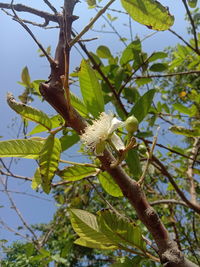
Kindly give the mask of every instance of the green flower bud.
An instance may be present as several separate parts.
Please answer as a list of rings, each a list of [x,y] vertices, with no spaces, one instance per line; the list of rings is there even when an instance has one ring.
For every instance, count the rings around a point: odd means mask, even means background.
[[[128,117],[125,122],[125,127],[128,133],[133,133],[138,130],[138,127],[139,123],[136,117],[132,115],[133,116]]]

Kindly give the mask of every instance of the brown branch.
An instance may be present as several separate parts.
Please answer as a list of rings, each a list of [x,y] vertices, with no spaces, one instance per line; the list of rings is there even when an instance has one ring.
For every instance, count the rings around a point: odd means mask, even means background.
[[[0,179],[1,182],[4,187],[5,191],[6,194],[12,206],[12,207],[15,211],[21,221],[26,229],[31,233],[34,239],[34,241],[35,245],[37,242],[37,237],[33,230],[32,229],[27,223],[23,217],[20,211],[17,207],[14,201],[11,196],[11,195],[8,191],[5,184],[4,183],[2,179]]]
[[[32,14],[45,19],[46,20],[58,23],[59,19],[59,16],[58,16],[51,14],[50,13],[35,9],[31,7],[20,4],[14,4],[13,6],[14,10],[20,12],[24,12]],[[11,4],[1,3],[0,4],[0,8],[5,9],[10,9],[11,11],[12,7]]]
[[[151,202],[150,203],[151,206],[163,204],[168,204],[181,205],[187,207],[189,206],[183,201],[181,201],[173,199],[161,199],[163,200],[159,200]]]
[[[49,61],[50,65],[55,65],[55,64],[54,60],[50,57],[46,51],[40,43],[36,38],[35,36],[29,28],[23,21],[24,20],[20,19],[15,11],[14,6],[13,4],[14,0],[12,0],[11,4],[11,8],[13,12],[13,15],[14,13],[13,19],[19,23],[29,34],[41,50],[47,59]]]
[[[190,70],[192,71],[187,71],[174,73],[162,74],[150,75],[140,76],[136,76],[132,78],[134,79],[149,78],[158,78],[169,77],[182,75],[195,74],[200,74],[200,70]]]
[[[196,203],[194,203],[188,200],[184,193],[181,190],[171,175],[163,164],[154,156],[153,155],[152,159],[156,164],[157,165],[160,167],[160,171],[161,171],[163,175],[165,175],[173,186],[175,190],[183,201],[192,209],[199,214],[200,214],[200,205]]]
[[[27,181],[32,181],[32,178],[19,175],[11,173],[10,171],[8,172],[6,172],[1,169],[0,172],[1,175],[13,177],[19,179],[21,179]]]
[[[193,203],[197,203],[196,196],[195,181],[193,175],[193,168],[195,163],[196,157],[197,157],[200,146],[199,138],[194,138],[194,141],[191,153],[191,156],[189,160],[188,161],[188,167],[186,173],[188,178],[189,184],[189,190],[192,204]]]
[[[131,80],[132,79],[134,74],[142,67],[147,63],[148,63],[148,61],[153,55],[152,53],[148,58],[143,61],[142,64],[139,65],[131,74],[132,75],[129,75],[124,83],[120,88],[118,92],[118,96],[120,96],[121,93],[126,86]]]
[[[166,146],[159,143],[156,143],[156,146],[160,147],[173,153],[179,155],[188,159],[192,159],[191,157],[186,155],[171,148],[167,147]],[[148,144],[152,144],[152,141],[148,140],[145,139],[141,137],[136,137],[141,140],[142,140],[146,143]],[[198,160],[196,160],[194,161],[200,164],[200,161]]]
[[[182,0],[183,3],[185,8],[191,24],[193,30],[193,34],[195,43],[195,49],[198,54],[199,54],[200,50],[199,52],[198,44],[198,41],[196,29],[193,18],[192,17],[191,13],[188,7],[186,0]]]
[[[55,7],[47,0],[43,0],[46,5],[53,11],[56,16],[58,13]]]
[[[28,238],[27,237],[27,236],[22,234],[18,231],[11,227],[7,225],[4,221],[0,219],[0,223],[3,227],[9,231],[14,233],[14,234],[19,236],[23,238],[29,242],[33,241],[32,240]]]
[[[168,30],[182,41],[190,48],[196,53],[199,55],[200,55],[200,51],[199,50],[197,51],[194,47],[189,44],[191,43],[189,43],[182,37],[174,31],[171,29]]]

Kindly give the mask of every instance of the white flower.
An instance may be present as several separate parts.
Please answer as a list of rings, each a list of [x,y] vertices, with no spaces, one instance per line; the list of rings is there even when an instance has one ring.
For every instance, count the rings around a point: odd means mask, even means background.
[[[121,121],[114,117],[113,113],[107,114],[103,112],[98,119],[94,121],[92,125],[88,125],[85,129],[84,131],[86,131],[80,137],[82,142],[90,149],[94,151],[96,155],[103,155],[103,152],[105,148],[106,142],[106,141],[110,140],[117,150],[123,150],[125,147],[122,141],[119,136],[114,133],[113,133],[117,128],[122,127],[124,126],[124,122]]]

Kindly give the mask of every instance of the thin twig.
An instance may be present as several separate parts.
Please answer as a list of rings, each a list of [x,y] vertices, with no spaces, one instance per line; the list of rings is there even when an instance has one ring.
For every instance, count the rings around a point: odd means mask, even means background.
[[[7,192],[14,194],[18,194],[27,196],[32,197],[38,199],[44,200],[50,202],[52,202],[52,200],[46,198],[31,194],[24,192],[15,191],[11,190],[7,190]],[[0,192],[6,193],[5,192],[5,190],[1,190],[0,188]]]
[[[152,159],[156,164],[156,165],[160,167],[160,170],[162,174],[166,176],[180,197],[188,206],[199,214],[200,214],[200,205],[196,203],[194,203],[187,199],[187,198],[183,192],[177,184],[172,176],[168,171],[167,169],[160,160],[153,155],[152,158]]]
[[[52,58],[51,58],[43,47],[29,28],[23,21],[24,20],[20,19],[15,11],[14,7],[13,3],[14,5],[14,0],[12,0],[11,3],[11,8],[13,12],[14,16],[13,15],[13,19],[19,23],[29,34],[41,50],[46,57],[48,61],[51,64],[49,65],[54,65],[56,64]]]
[[[193,18],[192,17],[191,13],[188,7],[186,0],[182,0],[183,3],[185,8],[191,24],[193,30],[193,34],[195,43],[195,48],[197,53],[199,53],[198,42],[197,34],[196,29]]]
[[[199,245],[199,240],[197,236],[196,228],[195,217],[195,213],[193,213],[192,222],[193,233],[194,235],[197,246],[198,248],[200,244]]]
[[[99,191],[92,181],[88,178],[87,179],[87,180],[97,193],[100,197],[106,204],[107,206],[117,214],[121,216],[122,216],[111,204],[109,201],[107,201],[101,193],[100,191],[99,193]]]
[[[132,78],[134,79],[138,80],[136,79],[149,78],[158,78],[169,77],[182,75],[193,74],[200,74],[200,70],[190,70],[192,71],[187,71],[174,73],[162,74],[150,75],[140,76],[136,76]]]
[[[15,211],[18,216],[25,227],[32,235],[35,240],[36,241],[37,241],[37,237],[33,230],[31,228],[27,223],[23,217],[20,211],[17,207],[14,201],[11,196],[11,195],[5,187],[5,185],[2,179],[0,179],[1,182],[4,187],[5,191],[6,194],[12,206],[12,207]]]
[[[44,2],[44,4],[45,2],[47,6],[53,11],[56,16],[58,13],[55,7],[47,0],[43,0]]]
[[[121,93],[126,86],[131,80],[133,76],[139,69],[145,65],[152,56],[154,54],[151,54],[148,58],[143,61],[128,77],[124,83],[120,88],[118,92],[118,97],[119,97]]]
[[[189,184],[189,189],[191,200],[191,202],[196,203],[196,196],[195,181],[193,175],[193,168],[195,163],[196,157],[197,157],[200,146],[199,142],[199,138],[194,138],[194,142],[192,148],[191,154],[191,158],[188,161],[188,167],[186,173],[188,178]]]
[[[171,148],[169,148],[159,143],[156,143],[156,146],[160,147],[169,151],[175,154],[179,155],[188,159],[192,159],[191,157],[186,155]],[[141,140],[142,140],[147,143],[151,144],[153,142],[148,140],[147,140],[141,137],[136,137]],[[200,161],[198,160],[194,161],[200,164]]]
[[[33,241],[27,237],[27,236],[20,233],[20,232],[9,226],[2,220],[0,218],[0,223],[3,227],[11,232],[15,233],[14,234],[19,236],[23,238],[29,242]]]
[[[75,43],[79,41],[83,35],[87,32],[102,15],[107,9],[115,0],[110,0],[96,15],[84,28],[69,44],[70,47],[72,47]]]
[[[148,154],[147,161],[143,172],[138,182],[139,185],[143,185],[142,184],[145,178],[150,162],[152,158],[153,152],[157,142],[158,132],[160,128],[159,126],[156,133],[156,134],[153,139],[152,146],[149,153]]]
[[[32,178],[19,175],[11,173],[10,171],[8,172],[6,172],[1,169],[0,172],[1,175],[9,176],[15,178],[16,178],[27,181],[31,181],[32,183]]]
[[[190,48],[196,53],[199,55],[200,55],[200,51],[196,51],[196,49],[192,46],[182,37],[174,31],[171,29],[169,29],[169,31],[181,40]]]
[[[56,16],[47,12],[41,11],[43,10],[38,10],[28,6],[21,4],[13,4],[14,10],[18,11],[19,12],[26,12],[34,15],[45,19],[46,20],[47,20],[58,23],[58,16]],[[11,4],[1,3],[0,4],[0,8],[3,9],[12,9],[11,6]]]
[[[159,200],[151,202],[150,203],[151,206],[163,204],[168,204],[181,205],[187,207],[189,206],[183,201],[181,201],[173,199],[161,199],[163,200]]]

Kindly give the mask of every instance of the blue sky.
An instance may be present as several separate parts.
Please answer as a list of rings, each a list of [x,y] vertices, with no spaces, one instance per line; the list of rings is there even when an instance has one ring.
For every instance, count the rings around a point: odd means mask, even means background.
[[[23,91],[22,87],[16,83],[20,78],[21,71],[24,66],[28,66],[32,80],[37,79],[47,79],[49,72],[49,67],[47,61],[43,58],[38,57],[37,48],[32,39],[22,27],[2,12],[0,14],[0,34],[1,38],[0,61],[0,66],[1,70],[0,75],[1,84],[0,93],[0,105],[1,109],[0,118],[0,134],[5,139],[15,138],[20,120],[16,119],[18,124],[13,128],[11,125],[18,116],[6,105],[6,93],[12,91],[16,97]],[[48,199],[48,201],[27,196],[26,195],[12,194],[14,201],[29,224],[47,222],[51,219],[56,208],[56,205],[50,196],[42,195],[34,192],[30,187],[30,183],[10,178],[9,183],[10,190],[19,191],[34,194]],[[167,46],[173,45],[180,41],[169,32],[160,32],[149,38],[143,42],[144,51],[151,52],[162,49]],[[183,36],[186,36],[184,16],[184,9],[179,0],[172,0],[170,1],[160,1],[163,5],[168,6],[171,13],[175,15],[176,19],[173,29]],[[96,37],[100,38],[88,44],[89,49],[95,51],[97,47],[101,44],[107,45],[113,53],[118,52],[123,47],[114,35],[101,35],[100,33],[90,32],[84,38]],[[11,209],[8,200],[4,194],[0,192],[0,204],[5,206],[1,210],[0,217],[10,226],[14,228],[21,224],[13,209]],[[40,41],[45,47],[51,44],[53,52],[55,50],[58,34],[58,30],[45,30],[34,27],[30,27]],[[86,4],[83,2],[77,4],[75,11],[76,16],[77,14],[81,18],[74,23],[74,28],[79,31],[88,23],[91,17],[95,14],[95,10],[88,10]],[[32,176],[36,165],[32,160],[19,160],[13,167],[13,172],[21,175]],[[133,21],[132,25],[134,37],[137,33],[142,38],[153,32],[144,27]],[[48,10],[42,0],[34,1],[18,1],[42,10]],[[74,48],[72,52],[71,63],[72,61],[71,70],[80,64],[81,57]],[[4,238],[10,241],[16,240],[17,237],[8,231],[1,229],[0,235],[0,239]],[[37,101],[33,105],[39,108],[50,114],[54,114],[54,110],[45,103],[42,104]],[[120,32],[126,36],[128,32],[128,27],[122,25],[129,22],[125,19],[122,23],[117,21],[115,25]],[[62,5],[62,1],[53,0],[52,3],[56,5],[58,9]],[[100,21],[95,24],[94,29],[100,29],[104,21]],[[67,156],[76,156],[78,151],[74,150]],[[116,8],[120,8],[119,1],[111,7]],[[10,1],[0,1],[6,3],[10,3]],[[104,1],[100,2],[103,6]],[[5,162],[9,162],[8,158]]]

